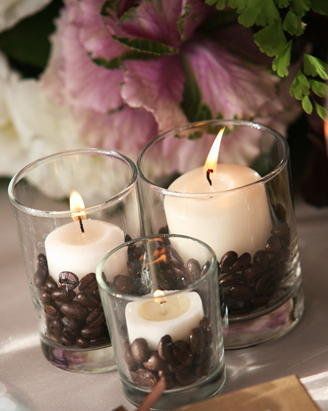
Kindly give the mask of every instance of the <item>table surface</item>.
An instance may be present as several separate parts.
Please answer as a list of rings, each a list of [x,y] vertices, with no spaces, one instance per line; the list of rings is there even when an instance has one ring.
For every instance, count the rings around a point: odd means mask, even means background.
[[[123,403],[128,409],[133,409],[124,397],[118,377],[116,372],[94,375],[69,373],[56,368],[47,362],[40,351],[37,329],[37,322],[25,278],[14,216],[7,199],[6,190],[2,187],[0,191],[0,352],[0,411],[21,410],[45,411],[62,410],[90,410],[97,411],[110,410]],[[306,304],[305,314],[299,325],[286,336],[276,341],[263,344],[252,348],[226,352],[227,378],[225,391],[230,391],[290,374],[305,377],[328,371],[328,297],[328,272],[326,260],[328,253],[328,209],[318,210],[299,202],[296,208],[304,281]],[[322,389],[321,375],[328,381],[328,372],[316,377],[303,379],[310,387],[313,379],[313,388]],[[322,409],[328,410],[328,395],[322,393],[317,399]]]

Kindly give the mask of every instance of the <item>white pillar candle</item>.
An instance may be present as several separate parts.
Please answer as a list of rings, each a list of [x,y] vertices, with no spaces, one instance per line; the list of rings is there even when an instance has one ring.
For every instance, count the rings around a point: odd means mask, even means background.
[[[57,282],[60,272],[65,271],[71,271],[81,279],[83,276],[96,270],[96,266],[106,253],[124,242],[125,237],[123,231],[116,225],[103,221],[91,219],[86,219],[85,208],[83,200],[78,192],[72,191],[70,197],[70,208],[73,222],[61,226],[49,233],[45,240],[45,250],[50,274]],[[111,260],[110,273],[111,276],[118,274],[125,264],[126,260],[126,250],[116,254]]]
[[[171,196],[167,195],[164,202],[165,212],[170,233],[186,235],[200,239],[211,246],[219,259],[228,251],[233,250],[240,254],[246,252],[252,253],[264,247],[271,230],[271,220],[264,183],[251,184],[262,178],[257,172],[246,166],[234,164],[216,164],[215,158],[215,166],[211,165],[194,169],[184,174],[178,178],[170,185],[169,190],[181,193],[209,193],[205,198],[194,198]],[[180,245],[179,250],[185,258],[190,257],[202,259],[192,247],[185,251]],[[206,168],[212,168],[214,172],[210,176],[212,187],[206,177]],[[218,154],[219,146],[217,139],[212,146],[217,149],[216,157]]]
[[[127,304],[125,312],[128,334],[130,343],[139,338],[145,338],[151,349],[156,349],[161,338],[165,335],[170,335],[173,340],[183,340],[187,338],[191,330],[199,325],[199,323],[204,316],[203,307],[201,299],[197,292],[180,292],[177,294],[169,295],[159,298],[150,298],[146,300],[140,300],[131,302]]]

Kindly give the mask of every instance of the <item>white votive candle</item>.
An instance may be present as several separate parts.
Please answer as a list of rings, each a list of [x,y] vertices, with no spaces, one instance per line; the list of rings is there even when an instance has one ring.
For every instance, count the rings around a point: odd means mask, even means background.
[[[127,304],[125,312],[128,334],[130,343],[139,338],[145,338],[151,350],[156,348],[161,338],[165,335],[170,335],[173,340],[182,340],[187,338],[191,330],[199,325],[199,323],[204,316],[203,307],[201,299],[197,292],[180,292],[177,294],[169,295],[159,298],[150,298],[150,299],[134,301]]]

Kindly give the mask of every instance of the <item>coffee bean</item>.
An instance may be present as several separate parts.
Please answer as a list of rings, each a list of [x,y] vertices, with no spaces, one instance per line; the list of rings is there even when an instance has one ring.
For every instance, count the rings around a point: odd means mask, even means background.
[[[49,276],[46,280],[44,284],[44,289],[47,291],[51,292],[58,289],[58,288],[57,284],[53,278]]]
[[[160,357],[164,360],[171,364],[174,363],[173,348],[173,343],[172,339],[170,335],[166,335],[161,338],[161,339],[158,346],[158,352]]]
[[[220,267],[223,272],[227,272],[236,261],[237,261],[238,255],[236,252],[232,251],[227,251],[222,257],[220,261]]]
[[[183,368],[178,370],[173,374],[175,374],[175,378],[177,381],[179,385],[184,386],[192,384],[198,378],[192,368]]]
[[[201,272],[201,267],[198,261],[192,258],[188,260],[186,266],[192,280],[195,280],[200,278]]]
[[[70,346],[74,345],[75,341],[75,339],[73,338],[68,337],[64,336],[63,335],[60,339],[61,344],[65,346]]]
[[[179,254],[175,249],[176,248],[171,247],[167,247],[167,250],[169,254],[169,257],[173,260],[177,267],[184,268],[184,262],[182,258]]]
[[[56,337],[60,336],[63,327],[59,319],[54,319],[52,320],[47,322],[47,326],[48,332],[52,335],[56,336]]]
[[[78,339],[77,337],[76,343],[79,347],[84,348],[85,348],[89,347],[89,343],[88,340],[82,339],[84,338],[79,337]]]
[[[234,262],[230,268],[230,270],[234,272],[241,271],[249,267],[251,263],[251,256],[250,254],[246,252],[239,256],[237,260]]]
[[[44,306],[44,310],[47,316],[51,318],[55,318],[59,316],[59,314],[57,310],[54,306],[49,304],[45,304]]]
[[[47,259],[46,256],[44,254],[40,253],[37,258],[38,266],[46,269],[47,271],[48,269]]]
[[[132,294],[134,289],[134,285],[132,276],[121,275],[117,275],[114,279],[112,285],[116,292],[123,294]]]
[[[224,274],[221,276],[219,276],[219,285],[222,286],[231,286],[237,284],[244,284],[245,282],[245,280],[241,273],[227,273],[229,274]]]
[[[248,284],[254,282],[257,276],[257,270],[252,267],[248,268],[243,272],[243,274]]]
[[[62,335],[68,338],[69,339],[76,339],[78,332],[78,331],[65,327],[64,326],[62,333]]]
[[[132,380],[137,386],[146,387],[152,387],[156,384],[158,379],[157,378],[154,373],[148,370],[142,369],[138,369],[135,371],[130,371],[131,376]]]
[[[97,338],[92,338],[89,340],[89,344],[90,346],[99,347],[106,345],[108,345],[110,342],[109,338],[106,331],[105,335]]]
[[[86,275],[80,280],[80,284],[79,287],[80,291],[83,291],[88,288],[96,286],[97,288],[97,285],[95,273],[90,273]]]
[[[174,387],[176,384],[174,374],[167,369],[162,369],[158,371],[158,377],[160,378],[164,378],[165,382],[166,389],[170,389]]]
[[[43,304],[47,304],[51,302],[51,298],[50,294],[45,291],[41,291],[40,295],[40,299]]]
[[[279,252],[282,246],[281,242],[278,236],[271,236],[268,240],[265,247],[268,251],[275,253]]]
[[[205,347],[205,340],[203,331],[201,328],[197,327],[192,330],[190,334],[189,339],[190,348],[192,353],[195,354],[199,353],[203,351]]]
[[[146,340],[142,338],[137,338],[132,342],[131,347],[131,351],[132,355],[136,362],[140,364],[144,363],[148,359],[150,355],[150,351]]]
[[[174,343],[172,352],[175,359],[178,364],[184,366],[184,367],[189,366],[192,362],[192,356],[191,349],[188,343],[184,341],[180,340],[179,340]]]
[[[256,284],[255,291],[256,289],[256,294],[261,296],[266,295],[270,295],[273,291],[275,287],[275,280],[272,272],[267,272],[260,277]]]
[[[48,277],[48,270],[41,267],[38,267],[37,271],[35,272],[33,280],[34,280],[34,283],[37,288],[41,288],[45,283]]]
[[[101,336],[104,334],[105,330],[104,326],[95,327],[93,328],[89,326],[87,326],[81,330],[81,336],[85,338],[96,338]]]
[[[76,302],[72,302],[68,303],[63,303],[60,308],[60,310],[66,317],[75,319],[80,320],[85,319],[88,314],[88,310],[87,309]]]
[[[159,230],[159,234],[168,234],[169,232],[167,224],[166,226],[161,227]]]
[[[206,274],[211,264],[208,260],[202,267],[201,274],[200,276],[202,277],[203,276]]]
[[[277,235],[281,240],[289,240],[290,232],[289,225],[288,227],[287,223],[283,223],[273,227],[273,229],[271,231],[273,235]]]
[[[138,369],[139,365],[137,361],[134,358],[131,352],[131,349],[129,343],[126,342],[125,344],[124,357],[127,365],[130,371],[134,371]]]
[[[264,270],[268,267],[270,263],[270,259],[267,252],[263,250],[258,250],[254,255],[253,260],[255,265],[259,266],[262,270]]]
[[[132,240],[132,237],[128,234],[126,234],[125,237],[125,242],[128,242]]]
[[[55,300],[59,302],[68,302],[74,299],[75,295],[75,292],[71,290],[65,291],[67,290],[63,288],[59,288],[51,293],[51,297]]]
[[[74,318],[63,317],[61,320],[64,326],[69,329],[73,330],[75,332],[81,329],[83,322],[73,319]]]
[[[162,369],[162,370],[166,368],[166,364],[164,360],[159,356],[157,352],[154,352],[149,358],[146,362],[143,363],[143,366],[147,369],[151,371],[157,371]]]
[[[72,290],[76,288],[79,284],[79,280],[77,276],[73,273],[68,271],[64,271],[59,274],[59,281],[60,285],[64,287],[68,290]]]
[[[261,296],[256,296],[252,298],[252,302],[253,306],[257,308],[257,307],[261,307],[267,304],[269,297],[267,296],[263,296],[259,295]]]
[[[238,284],[235,285],[228,288],[229,297],[231,298],[231,299],[243,301],[249,301],[252,296],[252,292],[250,288],[245,285],[240,284],[236,285]]]
[[[97,318],[93,321],[89,323],[86,324],[92,328],[94,328],[100,326],[106,326],[106,323],[105,318],[103,313],[100,313]]]
[[[76,298],[77,303],[78,302],[85,307],[90,308],[88,309],[93,309],[97,307],[98,307],[99,303],[94,297],[90,295],[88,296],[82,293],[79,293]]]
[[[285,222],[286,220],[286,211],[283,205],[279,203],[274,206],[274,210],[277,218],[282,222]]]
[[[86,323],[89,324],[96,320],[100,315],[103,315],[102,309],[101,308],[97,308],[90,312],[86,319]]]

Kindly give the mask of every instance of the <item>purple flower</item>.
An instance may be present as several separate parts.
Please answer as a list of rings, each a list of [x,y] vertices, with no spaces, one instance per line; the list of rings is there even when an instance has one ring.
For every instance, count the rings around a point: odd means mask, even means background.
[[[134,158],[145,143],[160,131],[192,121],[212,117],[257,119],[283,131],[289,116],[281,116],[286,107],[277,90],[278,79],[271,74],[265,64],[255,64],[228,50],[225,36],[219,32],[210,38],[197,30],[206,19],[209,10],[201,0],[163,0],[131,1],[105,2],[101,0],[67,0],[57,24],[57,30],[53,38],[52,56],[43,78],[44,87],[60,104],[69,106],[79,123],[80,131],[88,145],[119,149]],[[197,87],[199,103],[205,110],[202,114],[188,110],[194,102],[186,100],[187,87]],[[234,149],[234,145],[241,143],[237,137],[223,144],[223,156]],[[231,40],[232,48],[238,49],[238,31]],[[244,148],[253,156],[257,155],[252,146]],[[241,35],[247,44],[248,32]]]

